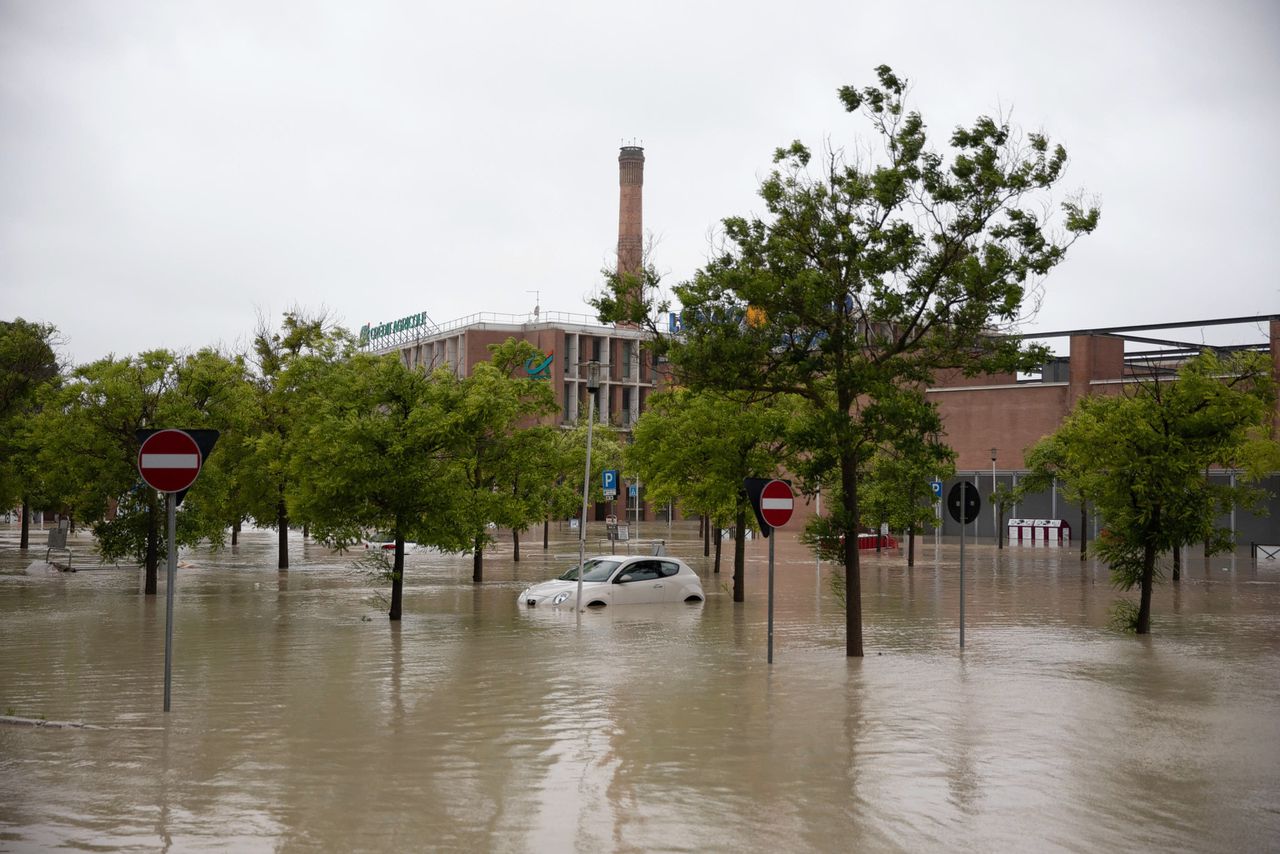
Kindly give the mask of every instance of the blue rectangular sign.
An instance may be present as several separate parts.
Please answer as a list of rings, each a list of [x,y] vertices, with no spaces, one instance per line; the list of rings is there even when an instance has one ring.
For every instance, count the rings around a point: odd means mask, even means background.
[[[941,499],[942,495],[943,483],[939,480],[934,480],[930,482],[931,492],[936,499]]]
[[[602,470],[602,489],[606,491],[616,491],[618,483],[618,470]]]

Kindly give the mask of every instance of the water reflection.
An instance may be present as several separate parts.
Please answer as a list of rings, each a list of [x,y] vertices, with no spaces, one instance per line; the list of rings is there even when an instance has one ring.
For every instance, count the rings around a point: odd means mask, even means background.
[[[276,572],[272,536],[248,531],[234,551],[184,553],[177,586],[173,713],[162,714],[163,596],[141,597],[138,572],[105,568],[72,574],[21,574],[31,561],[0,533],[0,706],[15,714],[105,724],[105,731],[0,726],[0,848],[25,851],[70,846],[110,850],[201,849],[750,850],[1266,849],[1280,836],[1279,800],[1280,568],[1187,561],[1183,583],[1157,591],[1155,637],[1137,640],[1106,629],[1113,591],[1104,568],[1073,553],[966,547],[966,651],[958,652],[956,548],[921,546],[913,569],[898,555],[867,556],[863,579],[868,658],[843,657],[843,612],[830,593],[831,568],[785,540],[779,543],[774,667],[764,663],[766,543],[748,544],[747,603],[735,606],[692,531],[677,532],[669,548],[702,574],[707,602],[586,613],[519,609],[514,594],[576,562],[576,543],[559,538],[546,553],[525,543],[518,566],[501,546],[486,558],[486,584],[471,585],[469,560],[424,552],[409,557],[403,622],[387,623],[385,585],[344,556],[298,540],[294,569]]]

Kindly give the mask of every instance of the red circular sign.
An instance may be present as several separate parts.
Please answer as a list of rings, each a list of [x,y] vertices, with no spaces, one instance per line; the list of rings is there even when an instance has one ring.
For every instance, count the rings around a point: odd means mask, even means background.
[[[199,447],[192,436],[179,429],[166,429],[153,434],[142,443],[138,456],[138,469],[144,481],[159,492],[169,493],[182,491],[190,487],[198,475],[202,464],[202,457]]]
[[[783,526],[790,520],[794,509],[794,495],[790,486],[784,481],[774,479],[766,484],[762,490],[760,499],[761,509],[761,515],[767,524],[775,528]]]

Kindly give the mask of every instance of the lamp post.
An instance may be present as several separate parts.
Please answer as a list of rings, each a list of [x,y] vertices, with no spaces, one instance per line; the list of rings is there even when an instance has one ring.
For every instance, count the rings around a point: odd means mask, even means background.
[[[580,557],[577,576],[577,609],[580,615],[582,609],[582,588],[585,559],[585,549],[588,507],[588,500],[591,472],[591,453],[595,396],[599,386],[599,363],[593,360],[586,363],[587,370],[588,410],[588,427],[583,492],[583,505],[580,529]]]
[[[993,447],[991,449],[992,475],[992,495],[991,506],[993,517],[993,540],[999,542],[999,521],[997,509],[996,494],[996,472],[997,448]]]

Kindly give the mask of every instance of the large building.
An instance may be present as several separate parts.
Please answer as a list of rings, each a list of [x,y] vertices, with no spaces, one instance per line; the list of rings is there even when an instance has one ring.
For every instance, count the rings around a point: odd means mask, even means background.
[[[1205,345],[1195,341],[1153,336],[1157,333],[1198,338],[1209,327],[1227,326],[1256,330],[1261,341],[1217,349],[1269,352],[1276,378],[1280,382],[1280,316],[1259,316],[1038,333],[1031,337],[1067,348],[1051,359],[1038,376],[992,375],[975,378],[943,375],[927,393],[942,414],[947,441],[957,452],[957,471],[987,494],[995,482],[1015,483],[1024,466],[1024,452],[1056,428],[1084,395],[1118,393],[1127,383],[1167,373]],[[551,419],[564,426],[575,424],[587,410],[587,361],[601,365],[595,408],[599,422],[627,433],[665,379],[665,365],[655,363],[642,346],[647,332],[624,325],[605,325],[586,315],[542,311],[537,306],[528,315],[481,313],[436,325],[424,311],[361,331],[362,345],[377,352],[399,352],[406,364],[431,369],[444,366],[464,377],[476,363],[489,359],[489,346],[513,338],[526,340],[548,356],[541,363],[524,365],[527,372],[551,382],[559,410]],[[623,145],[619,154],[619,220],[617,253],[619,273],[638,273],[643,263],[643,148]],[[1280,517],[1280,499],[1272,498],[1270,519],[1245,514],[1231,522],[1243,542],[1253,539],[1280,541],[1276,519]],[[1065,519],[1078,512],[1055,491],[1018,508],[1022,515]],[[995,518],[987,507],[977,526],[988,537],[994,533]],[[630,511],[643,520],[647,511],[641,486],[639,508],[618,508],[619,516]],[[1280,491],[1280,477],[1269,482],[1273,494]],[[959,532],[948,522],[947,533]],[[1229,479],[1230,472],[1213,475]]]

